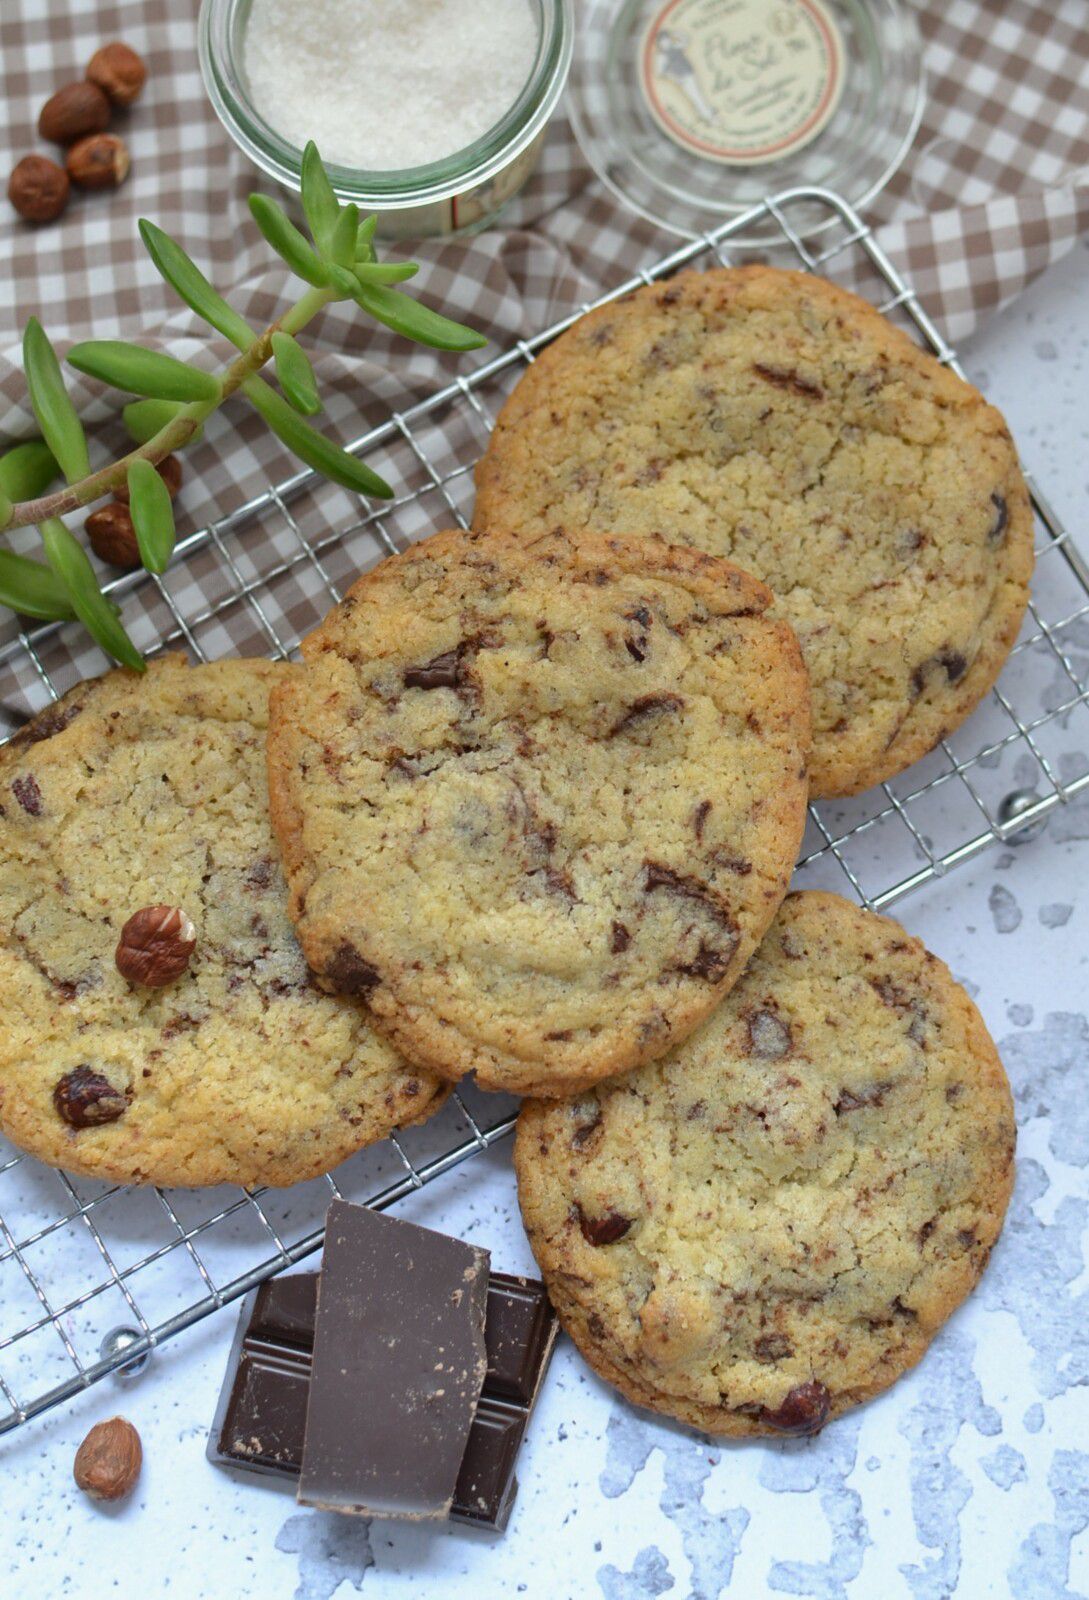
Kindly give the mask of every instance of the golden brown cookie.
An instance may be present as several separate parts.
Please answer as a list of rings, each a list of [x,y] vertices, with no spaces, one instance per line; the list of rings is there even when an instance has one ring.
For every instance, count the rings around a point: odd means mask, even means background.
[[[804,823],[808,698],[804,669],[790,628],[764,615],[771,598],[764,586],[724,562],[654,540],[555,536],[515,539],[454,531],[435,535],[365,575],[303,646],[305,669],[273,695],[269,750],[273,821],[283,850],[299,935],[311,965],[331,986],[364,999],[375,1023],[408,1058],[454,1079],[474,1069],[488,1088],[558,1095],[659,1055],[701,1021],[736,980],[785,892]]]
[[[936,1331],[977,1282],[1002,1225],[1013,1176],[1014,1127],[1010,1085],[978,1011],[944,966],[895,923],[826,892],[790,895],[739,984],[703,1027],[663,1059],[568,1103],[528,1102],[519,1117],[515,1158],[526,1231],[560,1319],[592,1367],[632,1400],[714,1434],[808,1433],[885,1388],[919,1360]]]
[[[731,559],[769,584],[800,640],[813,685],[814,748],[810,777],[814,796],[850,794],[887,779],[918,759],[967,716],[994,681],[1018,633],[1033,563],[1033,519],[1014,446],[1000,413],[863,300],[812,275],[756,266],[685,273],[588,314],[537,357],[505,405],[478,473],[475,524],[534,533],[557,528],[654,534]]]
[[[268,817],[264,746],[270,688],[299,669],[269,662],[234,660],[193,668],[175,656],[152,664],[144,677],[120,670],[79,686],[17,735],[0,754],[0,1124],[15,1144],[54,1165],[99,1178],[171,1185],[291,1183],[312,1177],[398,1126],[425,1118],[446,1096],[437,1078],[409,1067],[372,1030],[361,1007],[315,988],[288,918],[286,890]],[[153,906],[175,908],[192,922],[195,945],[188,961],[179,945],[188,929],[165,929],[173,966],[135,930],[127,931],[122,965],[140,979],[174,977],[157,987],[122,977],[115,955],[123,929],[135,912]]]

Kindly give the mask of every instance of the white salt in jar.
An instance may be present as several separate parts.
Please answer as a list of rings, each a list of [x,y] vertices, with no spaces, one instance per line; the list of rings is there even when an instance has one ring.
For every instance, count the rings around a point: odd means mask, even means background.
[[[205,84],[218,116],[241,149],[267,174],[298,191],[302,148],[310,137],[317,143],[339,196],[378,214],[383,235],[407,237],[472,230],[486,225],[526,181],[536,161],[545,128],[563,89],[571,61],[573,35],[572,0],[203,0],[199,26],[200,59]]]

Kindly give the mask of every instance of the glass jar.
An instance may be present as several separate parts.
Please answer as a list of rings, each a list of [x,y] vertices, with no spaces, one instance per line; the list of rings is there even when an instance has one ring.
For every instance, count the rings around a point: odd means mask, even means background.
[[[413,168],[367,171],[325,163],[339,198],[357,203],[365,214],[378,213],[380,231],[384,237],[415,237],[473,231],[488,225],[523,185],[534,168],[548,122],[564,89],[571,62],[574,31],[572,0],[527,0],[538,20],[537,54],[523,89],[511,108],[480,139],[440,160]],[[283,138],[252,105],[243,68],[243,43],[252,0],[202,0],[198,29],[199,56],[204,83],[216,113],[237,145],[259,169],[295,193],[299,192],[301,151]]]
[[[861,208],[880,191],[905,157],[917,131],[925,99],[921,49],[911,9],[903,0],[583,0],[568,100],[572,123],[584,153],[602,181],[633,209],[682,236],[696,237],[771,195],[800,186],[829,188]],[[771,221],[731,244],[758,244],[778,231]],[[828,216],[823,207],[815,209],[814,227]]]

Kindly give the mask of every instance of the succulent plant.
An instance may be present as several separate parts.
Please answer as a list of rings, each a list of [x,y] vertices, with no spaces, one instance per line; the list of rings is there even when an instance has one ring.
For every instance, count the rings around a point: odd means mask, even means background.
[[[199,437],[204,421],[234,393],[240,393],[288,448],[317,473],[361,494],[388,499],[393,491],[374,471],[305,421],[322,409],[313,369],[296,336],[329,302],[351,300],[375,320],[414,341],[447,351],[469,351],[485,344],[484,336],[427,308],[394,286],[419,270],[414,262],[379,263],[374,246],[376,217],[361,218],[355,204],[339,202],[313,142],[302,162],[302,202],[310,237],[298,230],[277,202],[262,193],[250,196],[250,210],[265,239],[308,288],[272,325],[257,333],[220,295],[182,248],[155,224],[141,220],[139,233],[156,267],[185,303],[238,349],[239,355],[217,374],[122,340],[96,340],[75,344],[66,355],[69,366],[138,397],[124,407],[123,417],[137,448],[112,464],[92,471],[84,428],[67,390],[56,354],[38,319],[31,318],[24,333],[23,352],[29,399],[43,438],[18,445],[0,458],[0,529],[37,524],[43,540],[45,563],[0,548],[0,603],[39,620],[80,620],[102,648],[123,664],[142,671],[144,662],[99,584],[83,545],[61,518],[125,486],[142,564],[151,573],[164,572],[175,545],[172,501],[155,466]],[[259,373],[271,360],[277,381],[275,389]],[[47,492],[58,473],[68,486]]]

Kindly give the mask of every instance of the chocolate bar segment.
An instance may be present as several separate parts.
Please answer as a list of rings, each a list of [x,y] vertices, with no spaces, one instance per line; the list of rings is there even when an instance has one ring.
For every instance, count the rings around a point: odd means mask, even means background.
[[[540,1282],[492,1273],[489,1284],[485,1330],[487,1365],[485,1393],[494,1398],[504,1398],[527,1406],[533,1401],[540,1379],[545,1341],[554,1336],[555,1315]]]
[[[297,1479],[301,1464],[319,1275],[310,1272],[270,1280],[245,1300],[207,1452],[210,1461],[291,1483]],[[450,1519],[500,1531],[507,1525],[516,1494],[515,1460],[556,1339],[557,1323],[541,1282],[494,1272],[489,1280],[485,1329],[488,1367],[455,1490]]]
[[[515,1464],[528,1421],[528,1410],[499,1400],[482,1398],[477,1408],[458,1478],[454,1500],[457,1511],[457,1520],[504,1528],[509,1518],[517,1488]]]
[[[318,1277],[315,1272],[271,1280],[246,1299],[229,1360],[228,1379],[221,1394],[208,1449],[209,1459],[247,1465],[254,1472],[297,1477],[300,1467],[309,1389]]]
[[[453,1238],[342,1200],[334,1200],[328,1210],[322,1268],[319,1281],[310,1385],[298,1493],[299,1502],[328,1510],[419,1520],[448,1517],[487,1366],[484,1335],[489,1254]]]

